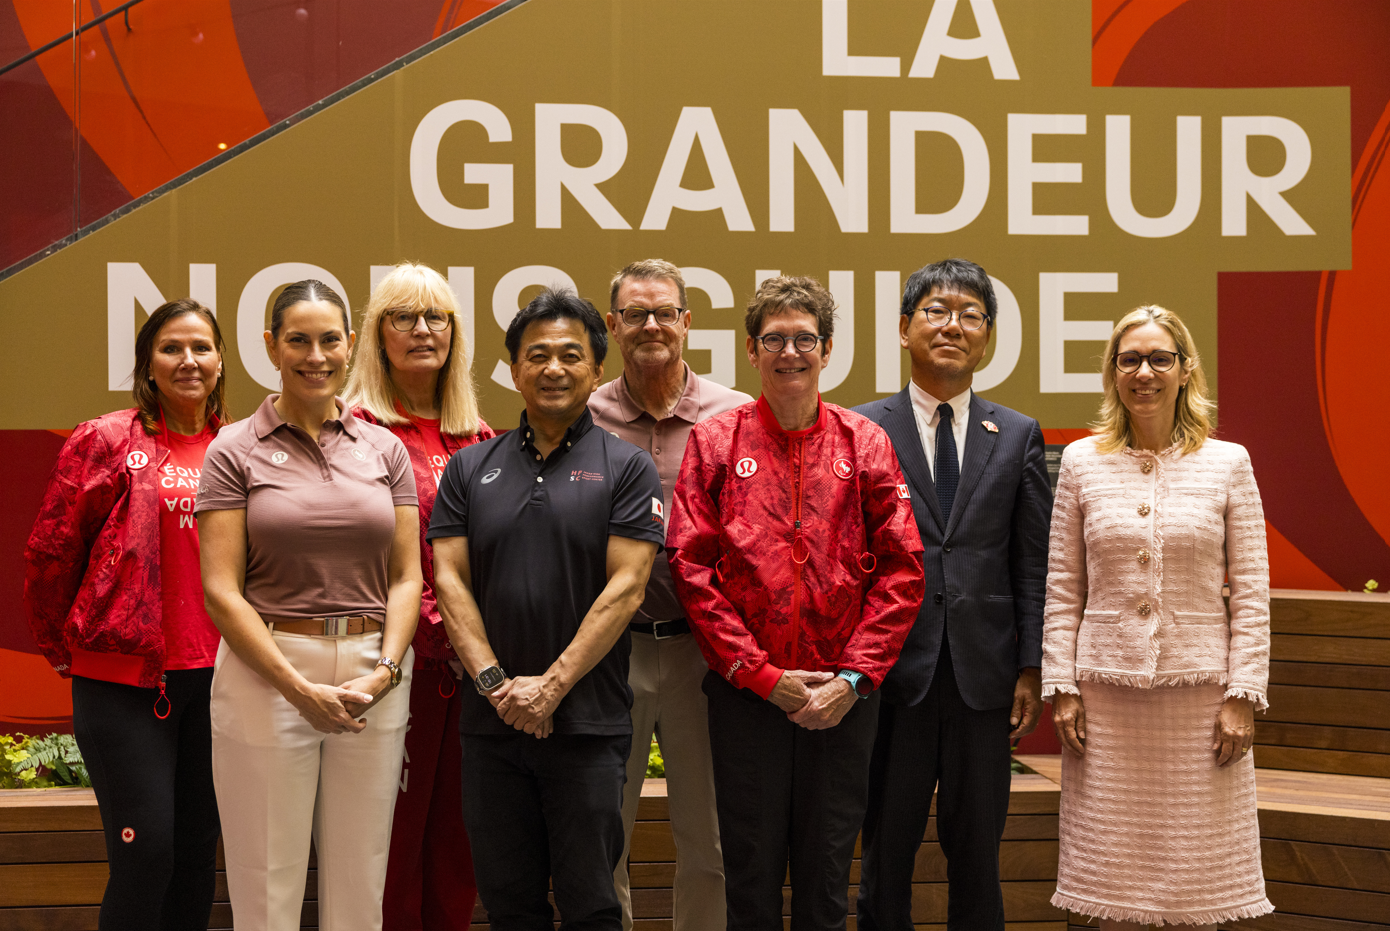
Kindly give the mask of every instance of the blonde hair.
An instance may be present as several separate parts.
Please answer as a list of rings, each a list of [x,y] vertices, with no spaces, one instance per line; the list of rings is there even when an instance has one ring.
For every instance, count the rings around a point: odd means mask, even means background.
[[[385,426],[409,423],[396,407],[402,399],[390,375],[390,365],[381,336],[386,311],[403,308],[421,311],[432,308],[451,314],[451,336],[449,352],[438,374],[435,397],[440,413],[440,431],[448,435],[471,436],[479,431],[480,419],[476,391],[466,362],[467,344],[459,319],[460,311],[456,297],[447,282],[437,271],[423,264],[404,262],[397,265],[377,286],[372,294],[364,315],[356,359],[345,390],[347,404],[361,406]]]
[[[1187,384],[1178,390],[1172,442],[1181,445],[1183,454],[1191,454],[1199,449],[1212,432],[1211,418],[1215,411],[1215,404],[1208,397],[1206,380],[1194,342],[1188,329],[1175,313],[1159,305],[1142,305],[1126,314],[1116,325],[1106,346],[1102,371],[1104,396],[1097,420],[1090,426],[1098,439],[1097,448],[1101,453],[1113,453],[1134,444],[1135,438],[1128,411],[1120,398],[1116,383],[1116,359],[1120,340],[1129,329],[1149,323],[1157,324],[1171,335],[1181,356],[1181,368],[1189,374]]]

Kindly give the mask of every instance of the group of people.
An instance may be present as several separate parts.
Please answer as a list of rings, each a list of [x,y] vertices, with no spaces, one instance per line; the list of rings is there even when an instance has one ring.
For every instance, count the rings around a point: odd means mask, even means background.
[[[220,829],[237,928],[298,928],[312,836],[317,862],[319,926],[336,930],[466,928],[476,894],[498,931],[572,929],[632,929],[628,853],[653,733],[664,754],[676,861],[676,931],[782,928],[786,876],[795,931],[844,928],[856,838],[863,836],[856,914],[864,931],[910,931],[915,858],[932,818],[948,865],[950,929],[1004,929],[998,853],[1009,802],[1011,741],[1032,731],[1048,698],[1064,753],[1057,904],[1117,929],[1154,924],[1208,925],[1267,913],[1254,801],[1253,710],[1265,705],[1268,657],[1268,574],[1261,503],[1245,449],[1210,437],[1213,408],[1192,336],[1172,311],[1146,304],[1119,320],[1103,354],[1104,399],[1092,436],[1066,448],[1054,504],[1039,423],[970,390],[995,328],[996,295],[983,267],[955,258],[922,267],[906,282],[898,324],[913,376],[898,394],[849,410],[821,401],[817,382],[833,351],[835,299],[812,277],[769,277],[746,306],[746,358],[761,380],[758,400],[694,374],[682,355],[692,317],[679,267],[651,258],[614,275],[606,317],[572,291],[546,289],[513,318],[504,340],[524,409],[517,426],[497,436],[480,418],[453,291],[432,268],[402,263],[373,290],[358,339],[342,298],[318,280],[292,283],[276,299],[264,341],[283,384],[245,421],[226,414],[221,336],[211,311],[189,299],[160,306],[136,338],[135,407],[78,426],[60,454],[28,547],[25,600],[38,644],[58,672],[73,679],[74,726],[102,811],[110,868],[101,928],[206,928]],[[622,354],[622,376],[603,382],[610,341]]]

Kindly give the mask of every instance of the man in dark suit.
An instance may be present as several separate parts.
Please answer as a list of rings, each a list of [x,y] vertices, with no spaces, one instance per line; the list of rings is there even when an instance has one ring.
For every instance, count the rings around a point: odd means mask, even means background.
[[[925,547],[926,596],[897,664],[885,679],[863,836],[862,874],[857,905],[859,931],[912,931],[911,885],[916,853],[923,840],[933,791],[937,791],[937,836],[948,861],[949,931],[1004,930],[998,856],[1010,795],[1010,740],[1031,732],[1039,718],[1042,625],[1051,503],[1042,435],[1038,421],[974,395],[970,383],[991,337],[998,304],[985,269],[969,261],[950,259],[920,268],[907,281],[901,306],[900,340],[912,357],[912,380],[899,394],[854,409],[883,427],[894,446]]]

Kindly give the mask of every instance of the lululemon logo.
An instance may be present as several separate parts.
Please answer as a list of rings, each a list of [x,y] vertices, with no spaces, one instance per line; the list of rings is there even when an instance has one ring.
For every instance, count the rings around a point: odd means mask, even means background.
[[[849,460],[844,458],[839,458],[834,461],[832,465],[835,475],[843,479],[850,479],[853,473],[853,467]]]
[[[285,463],[287,461],[288,457],[287,453],[283,451],[277,451],[270,457],[272,462],[277,465]]]
[[[121,832],[121,838],[125,843],[129,843],[133,842],[135,835],[133,828],[129,827],[125,827]]]
[[[495,468],[483,476],[481,480],[481,484],[486,484],[490,483],[500,475],[501,469],[499,468]]]
[[[359,448],[354,448],[350,451],[352,456],[359,461],[365,461],[365,455]]]
[[[149,461],[149,457],[145,452],[136,450],[129,453],[126,459],[127,468],[134,470],[142,469],[148,465]]]
[[[757,462],[752,457],[746,457],[737,461],[735,468],[735,473],[740,477],[745,479],[754,475],[758,468]]]

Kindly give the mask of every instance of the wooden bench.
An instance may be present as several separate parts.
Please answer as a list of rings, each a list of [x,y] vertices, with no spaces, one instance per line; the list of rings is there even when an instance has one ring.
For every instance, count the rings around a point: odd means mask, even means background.
[[[1267,768],[1390,778],[1390,596],[1313,591],[1275,590],[1271,600],[1270,710],[1256,721],[1256,750],[1259,767]]]

